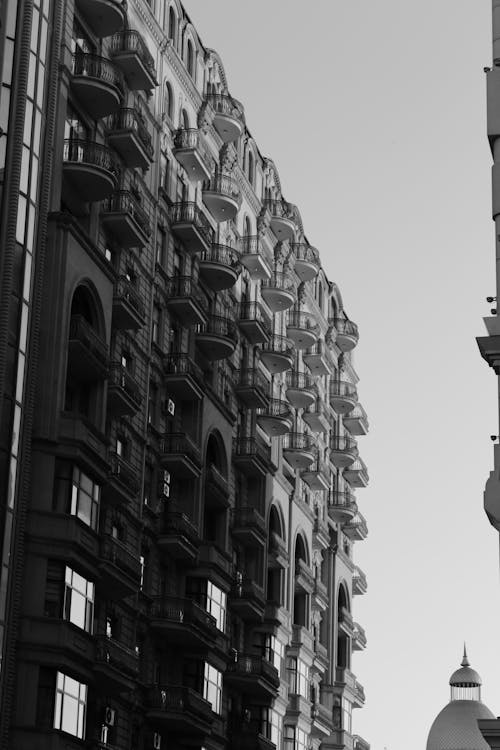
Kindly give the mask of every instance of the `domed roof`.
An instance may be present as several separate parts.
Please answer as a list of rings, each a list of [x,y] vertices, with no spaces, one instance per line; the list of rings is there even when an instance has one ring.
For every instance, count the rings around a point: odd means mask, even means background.
[[[477,725],[477,720],[495,718],[492,712],[481,702],[472,700],[454,700],[444,707],[432,724],[427,741],[427,750],[491,750],[489,745],[482,736]]]
[[[464,666],[455,671],[450,678],[449,683],[451,685],[475,685],[479,686],[483,684],[480,677],[476,671],[469,666]]]

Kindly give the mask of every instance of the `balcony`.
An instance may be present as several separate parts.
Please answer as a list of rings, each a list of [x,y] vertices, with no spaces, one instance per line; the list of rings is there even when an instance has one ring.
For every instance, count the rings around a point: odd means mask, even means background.
[[[228,583],[232,583],[233,579],[233,566],[231,557],[228,553],[218,548],[214,542],[208,542],[200,545],[199,559],[196,571],[196,575],[213,579],[218,585],[222,585],[224,589]]]
[[[93,54],[79,52],[73,56],[71,86],[72,90],[84,109],[92,118],[96,120],[111,114],[119,109],[124,93],[124,83],[121,71],[114,63],[107,59]]]
[[[106,343],[88,321],[81,315],[72,315],[70,320],[67,364],[68,374],[72,381],[85,382],[91,382],[101,380],[107,376],[109,364],[108,355],[108,349]]]
[[[314,581],[313,598],[313,608],[318,609],[324,611],[328,608],[329,602],[328,589],[326,585],[320,579],[316,578]]]
[[[311,431],[316,434],[319,433],[323,433],[329,430],[331,421],[330,417],[322,403],[322,402],[318,397],[313,405],[311,405],[307,411],[303,412],[302,417],[303,421],[308,425]]]
[[[358,450],[356,442],[353,438],[347,435],[339,436],[337,435],[332,437],[330,444],[330,460],[333,465],[338,468],[344,468],[351,466],[356,460],[358,456]]]
[[[356,679],[355,683],[355,687],[353,705],[354,708],[362,708],[365,703],[365,693],[364,688],[361,683],[360,684]]]
[[[291,339],[296,349],[301,350],[308,349],[316,343],[319,333],[319,328],[311,314],[294,310],[288,312],[287,327],[287,337]]]
[[[363,488],[367,486],[369,482],[369,478],[366,466],[362,460],[358,457],[349,467],[344,469],[343,476],[348,482],[351,487],[356,488]]]
[[[135,594],[139,590],[141,578],[141,568],[139,556],[133,553],[122,542],[107,534],[101,541],[99,566],[101,577],[98,586],[104,590],[105,594],[111,597],[120,599]]]
[[[331,490],[328,499],[328,512],[330,519],[336,523],[343,523],[341,524],[352,522],[357,512],[357,507],[354,496],[350,492],[346,491]]]
[[[64,141],[63,154],[63,174],[82,200],[88,202],[98,202],[110,195],[116,188],[119,174],[117,163],[111,150],[102,144],[90,141],[71,139]]]
[[[172,510],[166,510],[160,520],[160,525],[157,537],[157,542],[159,550],[178,560],[192,562],[196,560],[198,547],[200,542],[200,537],[197,528],[185,513]]]
[[[244,369],[242,370],[237,370],[234,374],[235,379],[234,386],[235,393],[239,399],[248,409],[263,408],[268,404],[270,395],[270,385],[259,369]]]
[[[363,627],[357,623],[354,623],[353,633],[352,644],[353,651],[361,651],[365,649],[367,644],[367,640],[365,631]]]
[[[295,371],[289,371],[286,375],[286,398],[295,409],[304,409],[312,405],[316,401],[317,395],[317,390],[309,374]]]
[[[302,282],[312,281],[318,274],[320,267],[320,261],[318,251],[305,243],[292,243],[292,250],[295,260],[294,271]]]
[[[100,687],[106,691],[122,693],[129,692],[134,688],[139,674],[139,657],[135,650],[128,648],[119,642],[104,635],[97,635],[96,640],[96,654],[94,666],[94,672]]]
[[[223,509],[229,508],[230,502],[230,497],[228,480],[212,462],[205,466],[205,503],[208,508],[212,508],[217,507]]]
[[[280,568],[288,568],[289,555],[285,541],[275,532],[271,531],[269,534],[268,547],[268,566],[273,569]]]
[[[319,340],[316,344],[309,348],[303,355],[303,361],[310,370],[313,376],[320,376],[332,374],[334,367],[330,352],[324,340]]]
[[[260,547],[266,542],[267,534],[267,530],[265,520],[259,511],[252,506],[238,507],[233,510],[231,531],[234,538],[245,547],[251,548]]]
[[[277,750],[277,746],[270,738],[272,729],[270,723],[260,720],[244,720],[241,716],[240,722],[236,722],[230,733],[230,747],[238,748],[238,750]]]
[[[313,548],[316,549],[323,550],[328,548],[330,544],[330,537],[328,521],[317,515],[315,516],[313,530]]]
[[[336,343],[339,348],[342,352],[349,352],[355,347],[359,339],[359,334],[357,325],[348,319],[336,317],[333,321],[333,324],[337,330]]]
[[[120,190],[107,199],[101,210],[101,221],[103,225],[114,237],[122,248],[128,248],[135,247],[142,248],[146,245],[151,234],[150,218],[130,191]]]
[[[280,683],[279,675],[277,669],[263,657],[243,654],[239,653],[236,661],[229,663],[224,676],[224,682],[227,687],[234,688],[243,694],[246,698],[259,705],[264,705],[276,697]]]
[[[264,204],[271,216],[271,228],[278,241],[291,241],[294,239],[296,228],[294,216],[288,203],[281,199],[266,199]]]
[[[214,239],[214,234],[206,216],[196,203],[192,202],[180,202],[172,205],[170,211],[170,220],[172,232],[178,237],[182,243],[185,250],[190,254],[194,254],[210,250]]]
[[[330,472],[326,464],[318,457],[317,457],[313,464],[305,471],[301,472],[301,478],[308,486],[313,491],[323,491],[330,488]]]
[[[290,432],[284,436],[282,450],[284,458],[294,470],[303,470],[307,469],[314,463],[316,456],[316,447],[312,438],[308,435],[304,433],[294,432]]]
[[[151,136],[139,111],[133,108],[122,108],[113,117],[110,123],[108,137],[108,142],[120,155],[126,166],[131,168],[138,167],[144,170],[148,169],[154,158],[154,150]]]
[[[208,361],[216,361],[230,357],[233,353],[236,347],[237,338],[234,321],[228,317],[219,315],[210,315],[206,323],[200,326],[196,334],[196,343],[197,347]]]
[[[197,182],[209,180],[211,175],[210,166],[210,159],[203,144],[201,133],[198,129],[179,129],[175,135],[173,152],[176,157],[178,162],[183,166],[186,171],[188,178],[191,182]]]
[[[343,526],[343,531],[352,541],[362,541],[368,536],[368,530],[366,521],[363,515],[358,511],[350,521]]]
[[[330,383],[330,405],[336,412],[338,414],[342,416],[352,412],[356,405],[358,399],[356,387],[350,382],[338,380],[332,380]]]
[[[209,734],[213,721],[212,705],[191,688],[175,685],[154,686],[150,691],[149,698],[149,707],[146,712],[146,717],[150,723],[164,732],[167,737],[180,733],[185,741],[191,738],[200,745],[204,737]]]
[[[157,85],[156,74],[154,60],[148,49],[144,40],[140,33],[134,30],[129,29],[116,33],[111,39],[111,54],[125,76],[129,89],[149,91]]]
[[[241,240],[240,260],[242,264],[247,270],[253,280],[261,280],[270,279],[272,272],[267,254],[260,236],[255,236],[245,235]]]
[[[367,580],[365,574],[357,565],[353,571],[352,584],[353,595],[362,595],[366,593],[367,589]],[[345,527],[344,532],[345,534]]]
[[[143,326],[145,322],[145,311],[141,296],[129,280],[124,275],[118,279],[113,296],[113,327],[122,330],[137,330]]]
[[[340,607],[338,614],[339,628],[343,630],[347,635],[352,636],[354,629],[354,623],[351,612],[345,607]]]
[[[194,478],[198,478],[201,472],[201,456],[200,449],[186,433],[172,433],[164,436],[160,444],[161,462],[162,466],[172,473],[177,477]]]
[[[229,95],[213,93],[208,95],[207,99],[214,111],[213,125],[223,142],[228,143],[236,140],[240,138],[244,131],[245,123],[243,106]]]
[[[354,409],[347,414],[343,416],[343,423],[347,430],[353,435],[359,436],[360,435],[367,435],[369,428],[368,419],[365,411],[359,402],[354,408]]]
[[[166,387],[168,395],[184,400],[189,401],[198,400],[202,398],[205,386],[203,372],[189,355],[182,353],[172,353],[164,357],[164,371],[163,381]]]
[[[151,629],[165,642],[178,645],[184,648],[207,649],[214,645],[217,635],[217,626],[216,619],[192,599],[164,596],[155,598],[151,606],[150,615],[150,621]]]
[[[76,5],[87,21],[98,38],[104,38],[110,36],[124,27],[125,16],[122,4],[119,0],[77,0]]]
[[[239,257],[237,251],[227,245],[213,244],[210,249],[202,252],[199,259],[199,267],[200,275],[208,288],[215,292],[232,288],[236,282],[240,274],[240,270]]]
[[[129,416],[134,414],[139,410],[142,400],[141,392],[137,382],[122,364],[118,362],[113,362],[110,367],[108,383],[108,395],[107,404],[108,414],[115,416]]]
[[[287,434],[292,430],[293,422],[292,414],[290,408],[286,402],[278,399],[271,399],[268,405],[258,410],[257,423],[266,434],[270,437],[276,437]]]
[[[271,454],[270,447],[256,437],[244,437],[233,440],[233,463],[235,467],[248,476],[253,477],[257,475],[264,476],[271,472],[273,468],[271,462]]]
[[[264,589],[251,579],[244,578],[239,582],[234,584],[230,594],[229,603],[229,607],[232,614],[236,614],[244,620],[248,622],[262,622],[264,614],[266,598],[265,597]]]
[[[205,323],[207,319],[207,302],[193,278],[189,276],[176,276],[167,281],[165,289],[167,298],[166,305],[170,312],[174,314],[179,320],[183,326],[199,325]]]
[[[293,349],[289,340],[284,336],[276,334],[271,334],[270,339],[262,344],[262,348],[260,352],[260,358],[262,362],[271,374],[276,374],[291,369],[293,362]]]
[[[241,331],[251,344],[257,344],[269,341],[271,325],[271,320],[261,304],[257,302],[243,302],[240,306],[238,323]]]
[[[209,182],[205,183],[202,193],[204,203],[215,221],[218,223],[229,221],[235,218],[239,210],[241,203],[241,196],[239,187],[235,179],[229,174],[219,172],[212,176]]]
[[[274,313],[281,312],[290,308],[296,303],[296,288],[291,276],[288,272],[280,272],[274,271],[269,279],[263,279],[261,283],[261,295],[270,310]]]
[[[108,480],[102,489],[102,496],[108,503],[121,505],[127,504],[137,496],[140,488],[140,483],[138,477],[138,473],[132,465],[122,457],[112,451],[109,456],[110,469],[108,475]]]
[[[307,594],[312,594],[314,589],[315,581],[313,571],[305,561],[299,558],[295,560],[295,591],[301,591]]]

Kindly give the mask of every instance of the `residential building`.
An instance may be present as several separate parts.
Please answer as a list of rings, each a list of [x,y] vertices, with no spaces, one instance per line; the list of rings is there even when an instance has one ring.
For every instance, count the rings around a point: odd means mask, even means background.
[[[0,417],[1,579],[0,746],[20,750],[113,750],[259,748],[263,750],[368,750],[368,744],[354,732],[352,712],[364,704],[364,690],[352,671],[352,652],[366,647],[365,631],[353,618],[353,598],[366,592],[366,577],[354,561],[354,545],[368,533],[354,493],[369,481],[356,441],[369,430],[352,357],[359,333],[306,235],[298,208],[285,199],[275,164],[261,154],[246,124],[243,106],[231,95],[220,56],[203,43],[178,1],[6,0],[1,7],[0,204]]]

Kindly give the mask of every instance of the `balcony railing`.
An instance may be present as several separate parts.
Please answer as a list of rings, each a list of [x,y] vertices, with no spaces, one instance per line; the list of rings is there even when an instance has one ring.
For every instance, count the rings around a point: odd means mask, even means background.
[[[226,316],[218,315],[210,315],[206,324],[200,325],[199,333],[215,335],[231,339],[235,344],[237,340],[235,324],[234,320]]]
[[[235,387],[246,387],[255,388],[263,391],[264,395],[269,396],[270,392],[270,386],[269,381],[265,378],[260,370],[253,368],[238,370],[234,373],[235,381]]]
[[[139,386],[135,380],[122,364],[118,362],[113,362],[110,367],[108,383],[109,386],[115,386],[123,389],[128,396],[136,403],[139,408],[142,400],[141,392]]]
[[[263,202],[265,206],[269,211],[271,215],[280,218],[285,218],[294,221],[294,216],[291,210],[289,204],[285,200],[281,199],[265,199]]]
[[[144,66],[147,70],[152,79],[156,80],[156,73],[154,60],[145,43],[140,33],[136,30],[128,29],[119,32],[113,35],[111,42],[111,49],[113,53],[122,52],[131,52],[136,53]]]
[[[240,507],[233,510],[233,526],[238,527],[256,527],[265,534],[266,532],[266,522],[260,513],[252,506]]]
[[[350,336],[354,338],[359,338],[359,333],[358,326],[353,322],[345,318],[335,317],[333,320],[333,324],[337,330],[339,334]]]
[[[257,302],[245,302],[240,304],[239,317],[239,321],[254,321],[261,324],[265,329],[269,330],[271,327],[271,320],[268,314],[264,310],[263,306]]]
[[[192,202],[180,202],[172,205],[170,211],[170,220],[172,225],[181,224],[193,224],[208,245],[212,244],[214,240],[214,232],[210,225],[206,216],[196,203]]]
[[[284,336],[276,334],[272,334],[268,342],[264,342],[261,349],[265,352],[277,353],[289,356],[293,356],[293,349],[291,345],[290,339]]]
[[[295,310],[288,311],[287,326],[314,333],[319,333],[319,327],[314,318],[311,314]]]
[[[124,190],[119,190],[104,202],[104,211],[107,213],[126,213],[136,222],[144,234],[148,237],[151,235],[151,230],[150,221],[147,213],[141,206],[139,202],[130,191]]]
[[[237,661],[230,662],[227,669],[227,673],[234,673],[242,675],[253,675],[263,677],[272,683],[275,687],[279,687],[279,677],[277,669],[269,662],[261,656],[257,656],[242,654],[238,654]]]
[[[311,436],[305,433],[293,432],[285,435],[283,439],[283,449],[286,450],[310,451],[316,452],[315,442]]]
[[[202,383],[204,380],[203,372],[190,356],[184,353],[172,353],[164,356],[164,369],[165,373],[172,374],[190,375],[196,380]]]
[[[200,256],[200,261],[208,263],[216,263],[235,269],[239,268],[239,254],[234,248],[224,245],[214,243],[209,250],[203,251]]]
[[[98,333],[86,319],[81,315],[74,315],[70,318],[69,340],[75,340],[81,343],[89,351],[104,364],[106,365],[108,361],[107,347],[105,342]]]
[[[164,454],[183,454],[199,465],[201,461],[201,453],[199,447],[184,433],[171,433],[164,436],[160,444],[160,452]]]
[[[103,57],[88,53],[78,53],[73,56],[73,75],[78,76],[85,76],[96,79],[114,86],[122,95],[124,90],[124,79],[122,73],[113,62]]]
[[[330,490],[328,498],[328,505],[334,508],[341,508],[355,512],[357,507],[354,495],[353,495],[348,491]]]
[[[282,292],[294,294],[296,290],[295,282],[289,273],[275,271],[272,275],[270,279],[262,279],[262,289],[276,289]]]
[[[331,437],[330,444],[330,450],[335,451],[348,452],[357,453],[358,452],[357,445],[356,441],[351,437],[347,435],[335,435]]]
[[[136,471],[132,465],[116,453],[110,453],[109,457],[110,467],[110,477],[116,480],[121,484],[132,494],[137,494],[139,490],[140,486]]]
[[[164,620],[168,622],[199,626],[203,628],[216,629],[217,625],[215,617],[211,615],[193,599],[166,596],[162,597],[155,597],[152,603],[150,613],[152,618]]]
[[[177,149],[190,149],[197,150],[208,168],[210,162],[210,158],[201,137],[200,130],[192,128],[188,129],[178,129],[174,138],[174,147]]]
[[[266,462],[270,462],[270,447],[255,437],[244,437],[242,438],[238,438],[234,440],[233,447],[234,455],[241,457],[257,457]]]
[[[192,277],[188,276],[176,276],[168,280],[165,287],[167,298],[190,298],[196,301],[204,311],[207,309],[207,303],[206,298],[199,289],[199,287]]]
[[[137,110],[133,108],[123,108],[113,116],[110,125],[110,130],[130,130],[135,132],[142,145],[150,159],[153,159],[154,151],[151,135],[144,124]]]
[[[207,95],[207,100],[216,112],[238,120],[242,123],[245,123],[244,112],[242,104],[228,94],[212,93]]]
[[[163,515],[160,521],[160,533],[169,536],[183,536],[193,543],[199,542],[199,534],[196,526],[185,513],[171,510],[167,510]]]
[[[224,172],[216,172],[204,186],[204,190],[220,194],[228,197],[235,201],[240,207],[242,198],[237,181],[230,175]]]
[[[301,390],[305,389],[317,391],[314,381],[311,376],[307,373],[300,372],[294,371],[287,372],[286,381],[287,388],[291,388]]]
[[[355,385],[347,381],[335,380],[330,381],[330,399],[337,397],[343,398],[347,398],[353,400],[357,400],[357,391]]]
[[[320,262],[319,254],[317,250],[311,246],[304,243],[292,243],[292,251],[294,255],[296,260],[301,261],[308,262],[319,266]]]
[[[183,686],[171,685],[164,685],[162,686],[157,686],[151,691],[149,696],[150,704],[153,709],[169,712],[194,714],[193,715],[210,722],[212,718],[212,707],[210,703],[202,698],[198,693],[191,689]]]
[[[123,543],[108,534],[101,542],[100,554],[103,561],[112,563],[122,570],[131,575],[135,578],[139,579],[140,573],[140,561],[138,555],[132,553]]]
[[[95,637],[97,642],[96,655],[96,662],[109,664],[109,665],[132,675],[137,674],[139,670],[139,658],[137,652],[127,647],[115,640],[104,635],[99,635]]]
[[[145,312],[143,303],[140,295],[125,276],[120,276],[115,289],[114,297],[117,299],[123,299],[133,308],[139,317],[144,317]]]
[[[86,164],[106,171],[118,178],[119,170],[118,164],[111,150],[106,146],[99,143],[77,139],[68,139],[64,141],[63,152],[63,161],[68,162],[82,164]]]

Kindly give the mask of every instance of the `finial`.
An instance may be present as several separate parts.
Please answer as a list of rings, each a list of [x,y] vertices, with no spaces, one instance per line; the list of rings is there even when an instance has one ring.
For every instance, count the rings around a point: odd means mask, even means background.
[[[466,645],[464,641],[464,649],[463,658],[461,664],[461,666],[465,667],[470,666],[470,664],[467,656]]]

